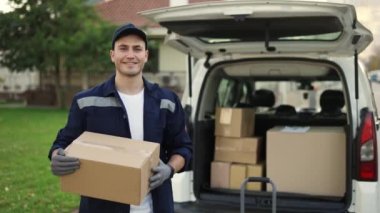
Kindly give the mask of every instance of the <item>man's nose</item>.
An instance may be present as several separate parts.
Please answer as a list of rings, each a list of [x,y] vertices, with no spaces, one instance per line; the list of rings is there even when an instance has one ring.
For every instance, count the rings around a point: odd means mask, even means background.
[[[129,58],[134,58],[135,55],[133,50],[129,50],[127,51],[126,52],[126,57]]]

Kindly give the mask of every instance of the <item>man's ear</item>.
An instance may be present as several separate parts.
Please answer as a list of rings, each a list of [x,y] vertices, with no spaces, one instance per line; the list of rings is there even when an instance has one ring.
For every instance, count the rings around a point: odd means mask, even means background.
[[[146,50],[146,53],[145,62],[147,62],[149,58],[149,50]]]
[[[110,58],[113,63],[114,61],[114,50],[110,50],[110,54],[109,52],[110,56]]]

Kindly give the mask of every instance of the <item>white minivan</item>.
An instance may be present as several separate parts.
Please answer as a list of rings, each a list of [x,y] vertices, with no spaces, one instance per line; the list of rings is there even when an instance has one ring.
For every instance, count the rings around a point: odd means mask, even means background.
[[[365,71],[358,61],[358,56],[372,41],[372,33],[357,20],[355,9],[352,5],[321,2],[299,1],[245,0],[247,1],[227,1],[207,2],[153,10],[142,12],[144,16],[158,23],[169,30],[165,42],[189,56],[189,79],[183,98],[183,103],[188,114],[188,129],[192,136],[194,151],[191,171],[176,175],[172,180],[177,212],[239,212],[240,203],[240,191],[236,189],[210,187],[211,164],[214,160],[215,146],[215,116],[216,108],[255,108],[254,133],[256,137],[262,137],[265,145],[267,132],[274,127],[340,127],[345,137],[342,150],[335,154],[328,153],[331,161],[324,159],[326,167],[334,164],[336,159],[344,159],[344,175],[338,180],[343,186],[343,191],[340,195],[303,193],[285,190],[278,186],[276,207],[278,212],[339,212],[380,213],[380,188],[378,178],[379,165],[378,160],[379,148],[377,142],[379,135],[379,119],[368,79]],[[262,190],[246,191],[245,204],[247,211],[258,212],[270,211],[272,207],[271,191],[265,185]],[[295,185],[305,183],[323,187],[323,183],[316,181],[311,184],[305,173],[315,166],[315,162],[309,162],[307,156],[303,159],[308,162],[307,171],[297,171],[298,176],[284,172],[282,176],[293,175]],[[264,144],[262,151],[264,169],[263,176],[271,169],[265,158],[266,148]],[[334,176],[336,172],[327,170],[323,177]],[[303,149],[294,149],[294,155],[303,153]],[[324,158],[325,153],[319,153],[317,157]]]

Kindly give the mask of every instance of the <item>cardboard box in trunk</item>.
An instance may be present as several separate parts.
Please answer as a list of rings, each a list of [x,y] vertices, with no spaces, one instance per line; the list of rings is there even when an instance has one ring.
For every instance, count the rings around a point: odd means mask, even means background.
[[[255,177],[263,177],[263,165],[261,164],[251,165],[253,164],[238,164],[226,162],[221,162],[213,161],[211,164],[211,178],[210,182],[211,188],[221,188],[240,189],[241,184],[245,178],[254,176]],[[262,191],[262,183],[247,183],[247,189],[249,190]]]
[[[231,163],[225,162],[219,162],[213,161],[211,164],[211,177],[210,184],[212,188],[229,188],[230,180],[230,173]]]
[[[255,110],[252,108],[216,108],[215,127],[215,135],[219,136],[234,137],[249,137],[254,135],[254,124]]]
[[[260,151],[262,140],[261,138],[257,137],[234,138],[230,137],[216,137],[215,142],[215,147],[214,160],[216,161],[231,162],[242,163],[255,164],[259,161],[260,157]]]
[[[148,180],[151,175],[151,169],[159,164],[159,144],[149,142],[132,140],[127,138],[113,136],[89,132],[85,132],[66,148],[67,156],[79,158],[81,163],[80,168],[73,174],[61,177],[61,185],[62,191],[75,193],[91,197],[129,204],[139,205],[142,201],[149,191],[149,182]]]
[[[266,166],[267,175],[276,185],[278,191],[283,192],[305,193],[305,194],[342,197],[346,191],[345,187],[346,181],[346,136],[343,127],[319,127],[314,126],[310,127],[297,128],[285,127],[275,127],[267,132],[267,157]],[[269,183],[267,188],[271,190]]]
[[[230,170],[230,181],[229,188],[232,189],[240,189],[241,183],[245,180],[246,176],[246,165],[242,164],[232,164]]]
[[[254,165],[247,165],[247,177],[263,177],[263,165],[261,164],[258,164]],[[262,189],[262,183],[260,182],[252,182],[247,184],[247,189],[250,190],[261,191]]]

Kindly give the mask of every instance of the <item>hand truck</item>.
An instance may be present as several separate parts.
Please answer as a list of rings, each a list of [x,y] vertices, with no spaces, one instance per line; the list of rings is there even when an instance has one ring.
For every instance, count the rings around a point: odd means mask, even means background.
[[[240,213],[245,213],[245,194],[246,186],[248,182],[255,182],[270,183],[272,187],[272,213],[276,213],[276,204],[277,190],[275,185],[269,178],[263,177],[249,177],[245,179],[241,185],[240,190]]]

